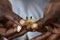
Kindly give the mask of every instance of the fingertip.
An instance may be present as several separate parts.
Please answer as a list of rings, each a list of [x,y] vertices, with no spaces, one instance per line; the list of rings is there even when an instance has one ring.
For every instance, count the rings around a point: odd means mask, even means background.
[[[39,24],[35,23],[30,27],[33,29],[38,29],[38,25]]]
[[[23,26],[24,26],[26,22],[24,21],[26,20],[22,19],[20,21],[20,25]]]

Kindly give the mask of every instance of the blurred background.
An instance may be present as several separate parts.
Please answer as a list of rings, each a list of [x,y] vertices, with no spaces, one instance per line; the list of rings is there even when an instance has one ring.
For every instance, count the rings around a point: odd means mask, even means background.
[[[44,12],[46,6],[50,0],[9,0],[12,5],[12,8],[13,12],[14,12],[18,15],[22,17],[24,19],[26,19],[26,17],[30,18],[32,15],[33,20],[43,18]],[[20,37],[13,39],[14,40],[28,40],[35,37],[36,36],[41,35],[39,34],[43,34],[39,32],[29,32],[24,35]]]

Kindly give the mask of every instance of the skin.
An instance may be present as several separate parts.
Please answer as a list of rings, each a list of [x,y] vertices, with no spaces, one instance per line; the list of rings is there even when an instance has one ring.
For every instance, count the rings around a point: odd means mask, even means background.
[[[55,1],[51,1],[46,7],[44,14],[44,18],[41,19],[37,21],[37,22],[30,26],[30,28],[37,30],[39,30],[42,26],[46,27],[44,26],[51,24],[54,26],[59,28],[60,26],[60,17],[59,19],[60,15],[60,11],[59,7],[60,9],[60,4],[59,0],[57,1],[59,2],[55,2],[56,0]],[[56,21],[56,19],[57,19],[57,20]]]
[[[54,0],[54,1],[51,0],[50,3],[47,6],[44,13],[45,15],[44,15],[44,18],[43,18],[37,21],[36,23],[34,23],[33,25],[30,24],[30,25],[27,25],[27,28],[29,31],[31,31],[31,29],[35,31],[42,32],[43,33],[44,32],[45,34],[42,35],[42,36],[39,36],[32,39],[30,40],[43,40],[44,39],[45,40],[46,39],[46,40],[56,40],[55,38],[57,38],[58,36],[60,36],[60,31],[59,30],[60,29],[59,26],[60,24],[59,23],[60,22],[59,19],[56,22],[54,22],[54,18],[56,18],[56,17],[59,18],[60,17],[60,14],[59,13],[60,2],[58,2],[59,0],[57,1],[57,0]],[[43,25],[45,27],[46,25],[51,24],[54,25],[54,28],[53,29],[52,28],[48,30],[45,29],[46,31],[44,32],[44,30],[40,29],[43,28]],[[15,35],[9,38],[10,39],[14,38],[18,36],[17,33],[16,36]],[[48,35],[44,36],[45,34],[48,34]],[[50,32],[51,34],[48,33],[46,32]],[[53,39],[52,38],[51,36],[53,36]],[[54,12],[57,11],[57,13]],[[49,25],[49,27],[52,27]],[[48,38],[47,36],[49,36]],[[56,28],[56,27],[58,27]],[[26,32],[28,32],[26,31]],[[40,37],[42,37],[40,38]],[[44,37],[43,36],[44,36]],[[45,38],[46,37],[46,38]]]
[[[46,32],[41,35],[35,37],[29,40],[58,40],[58,37],[60,37],[60,28],[55,28],[51,30]]]
[[[32,26],[29,27],[32,28],[34,30],[38,31],[38,32],[41,32],[40,28],[43,26],[45,27],[46,25],[48,25],[48,24],[52,24],[53,26],[48,26],[48,27],[51,27],[51,28],[48,30],[47,31],[49,31],[51,33],[51,35],[47,35],[46,37],[45,34],[44,34],[41,36],[40,34],[38,37],[33,38],[31,40],[57,40],[58,37],[60,36],[60,18],[59,17],[60,17],[60,9],[59,9],[60,8],[60,0],[51,0],[50,3],[47,6],[45,10],[45,15],[44,15],[44,18],[41,19],[32,25]],[[49,33],[45,32],[46,34],[49,34]],[[35,24],[36,26],[34,26]],[[52,27],[54,27],[53,29]],[[42,36],[44,36],[43,38]],[[48,38],[47,36],[49,36]],[[57,21],[56,18],[57,18]],[[55,20],[56,20],[56,21]],[[44,31],[43,31],[44,32]]]
[[[59,34],[53,34],[49,32],[46,32],[45,34],[37,36],[37,37],[30,39],[31,40],[57,40],[59,36]]]
[[[12,35],[12,36],[8,37],[8,39],[12,39],[22,35],[29,31],[29,30],[33,29],[33,30],[36,30],[36,31],[42,32],[39,30],[42,26],[46,26],[45,23],[47,24],[47,23],[50,23],[55,26],[56,25],[57,27],[59,27],[59,26],[57,26],[59,21],[56,23],[53,22],[53,19],[58,16],[59,17],[60,16],[59,12],[58,13],[55,13],[56,10],[58,11],[59,10],[60,2],[57,3],[52,2],[48,4],[45,11],[45,15],[44,15],[44,18],[41,19],[42,19],[33,24],[33,25],[29,25],[27,26],[28,28],[27,29],[23,27],[23,29],[21,30],[21,32],[17,33],[15,35]],[[1,11],[0,11],[1,13],[0,13],[1,15],[0,16],[3,17],[7,18],[9,20],[13,21],[15,23],[19,25],[22,24],[21,26],[25,25],[25,20],[21,20],[22,18],[15,14],[14,14],[14,12],[12,12],[12,10],[6,7],[5,7],[6,9],[3,9],[1,5]],[[42,35],[42,36],[37,37],[30,40],[45,40],[46,39],[46,40],[56,40],[55,38],[57,38],[60,35],[59,32],[58,28],[54,27],[55,29],[51,29],[51,30],[49,30],[49,32],[45,32],[45,34]],[[16,32],[16,28],[13,29],[13,28],[9,29],[7,32],[5,28],[0,29],[1,34],[5,36],[8,35],[9,36],[10,34],[12,34]],[[52,39],[52,36],[53,36],[53,39]],[[4,11],[2,12],[2,10]],[[8,14],[9,12],[10,14]],[[12,32],[11,30],[13,30]],[[43,30],[43,32],[45,31]],[[4,15],[5,12],[5,15]],[[29,29],[29,30],[26,30]],[[23,22],[23,24],[22,23]],[[32,28],[30,29],[30,28]],[[1,31],[1,30],[3,30]],[[3,2],[3,1],[2,1]],[[2,14],[1,13],[2,13]],[[7,14],[8,14],[8,15]],[[7,18],[8,17],[8,18]],[[4,31],[5,30],[5,31]],[[10,32],[9,32],[10,31]],[[57,32],[58,31],[58,32]],[[4,33],[5,33],[5,34]],[[49,36],[49,37],[48,37]]]
[[[4,20],[7,22],[10,21],[14,23],[15,24],[23,26],[25,25],[25,20],[23,19],[19,16],[15,14],[12,10],[11,4],[10,4],[8,0],[0,0],[0,19],[1,17],[0,21],[2,18],[2,20],[7,19],[9,21]],[[18,27],[8,29],[7,30],[5,25],[3,28],[1,28],[2,26],[0,28],[0,35],[7,37],[8,37],[18,32],[17,31],[16,28]]]

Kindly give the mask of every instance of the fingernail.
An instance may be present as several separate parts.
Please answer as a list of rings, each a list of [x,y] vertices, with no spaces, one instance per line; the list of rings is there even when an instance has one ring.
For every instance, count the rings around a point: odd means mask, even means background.
[[[22,28],[22,27],[18,25],[17,30],[17,32],[20,32]]]

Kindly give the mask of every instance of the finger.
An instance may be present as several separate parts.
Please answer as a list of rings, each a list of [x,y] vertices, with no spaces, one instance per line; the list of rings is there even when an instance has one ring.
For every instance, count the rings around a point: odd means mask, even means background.
[[[60,35],[58,34],[53,34],[46,40],[58,40],[58,38]]]
[[[18,25],[18,26],[14,28],[10,28],[10,29],[6,31],[5,36],[6,37],[8,37],[20,32],[21,30],[21,26]],[[15,26],[16,26],[16,25],[15,24]]]
[[[45,26],[39,27],[37,23],[35,23],[31,25],[30,28],[34,31],[43,32],[47,32],[47,28],[46,30]],[[42,29],[43,29],[43,30],[42,31]]]
[[[27,25],[27,30],[31,31],[31,25]]]
[[[21,19],[20,22],[21,26],[22,26],[26,25],[26,21],[23,19]]]
[[[22,23],[21,20],[22,18],[13,12],[12,11],[8,11],[4,16],[9,20],[10,20],[19,25]],[[24,21],[23,22],[24,24]]]
[[[12,35],[17,32],[16,28],[12,29],[14,28],[12,28],[8,30],[5,28],[0,28],[0,35],[7,37]]]
[[[4,25],[0,23],[0,28],[4,28]]]
[[[5,28],[4,29],[1,28],[0,30],[1,36],[2,34],[5,34],[3,35],[4,37],[9,37],[16,34],[16,33],[19,33],[21,31],[20,29],[17,30],[16,26],[15,28],[10,28],[9,30],[6,30]],[[19,31],[19,32],[18,31]],[[2,32],[2,33],[1,32]]]
[[[46,32],[45,34],[37,36],[37,37],[30,39],[33,40],[43,40],[50,36],[52,34],[50,32]]]
[[[17,37],[21,36],[28,32],[28,29],[27,31],[24,27],[20,32],[8,37],[9,40],[12,39],[16,38]]]
[[[32,24],[27,25],[27,30],[32,31],[37,31],[38,27],[38,24],[36,23]]]
[[[3,35],[4,37],[6,30],[5,28],[4,28],[0,28],[0,35]]]
[[[60,28],[55,28],[51,30],[50,31],[50,32],[58,34],[60,34]]]
[[[0,24],[1,29],[0,27],[0,33],[1,35],[6,37],[10,35],[11,35],[16,32],[16,28],[10,28],[8,31],[7,28],[3,28],[6,26]],[[9,27],[9,26],[8,25],[8,27]]]
[[[5,37],[8,37],[16,33],[17,33],[17,28],[10,28],[9,30],[5,32]]]
[[[60,28],[60,23],[51,23],[54,25],[59,28]]]
[[[30,27],[34,30],[35,29],[38,29],[38,24],[36,23],[35,23]]]

